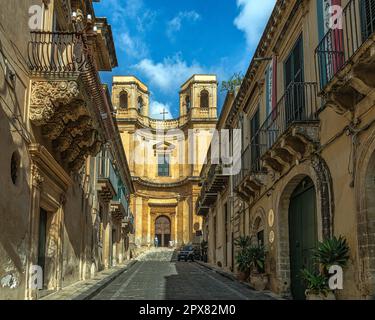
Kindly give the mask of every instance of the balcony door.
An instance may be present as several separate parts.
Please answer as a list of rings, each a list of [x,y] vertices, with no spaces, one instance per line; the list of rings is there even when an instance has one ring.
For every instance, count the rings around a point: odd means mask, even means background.
[[[303,46],[303,40],[302,35],[297,41],[285,63],[284,67],[285,89],[286,87],[285,97],[285,121],[287,126],[292,122],[300,120],[304,118],[303,116],[305,112],[304,103],[304,89],[303,85],[304,79],[304,73]],[[283,110],[279,112],[284,112]]]

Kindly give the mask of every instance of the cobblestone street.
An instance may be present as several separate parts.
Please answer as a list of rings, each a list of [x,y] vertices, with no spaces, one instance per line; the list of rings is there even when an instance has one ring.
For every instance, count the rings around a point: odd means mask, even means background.
[[[145,299],[156,300],[194,300],[265,300],[274,299],[270,295],[254,291],[240,283],[227,278],[195,262],[177,262],[174,255],[174,250],[159,249],[153,250],[139,258],[137,263],[122,274],[96,295],[93,299],[102,300],[141,300]]]

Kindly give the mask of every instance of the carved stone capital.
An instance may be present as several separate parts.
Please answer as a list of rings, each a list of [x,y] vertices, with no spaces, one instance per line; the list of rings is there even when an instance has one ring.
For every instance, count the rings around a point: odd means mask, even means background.
[[[56,111],[56,107],[59,103],[68,104],[79,95],[79,87],[77,81],[33,81],[31,87],[30,119],[35,124],[39,126],[45,124],[50,120],[51,120]]]
[[[35,165],[33,165],[32,168],[31,172],[32,176],[32,185],[37,188],[41,188],[43,181],[44,183],[44,178],[40,172],[39,168]]]

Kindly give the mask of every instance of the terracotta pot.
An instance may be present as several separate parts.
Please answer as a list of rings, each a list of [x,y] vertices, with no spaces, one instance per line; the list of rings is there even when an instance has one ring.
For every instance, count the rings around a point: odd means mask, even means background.
[[[249,272],[244,272],[238,271],[237,275],[237,279],[241,281],[246,281],[249,276]]]
[[[326,297],[323,293],[315,294],[317,293],[310,293],[306,291],[305,296],[306,294],[306,300],[336,300],[336,298],[333,292],[329,292]]]
[[[269,277],[268,274],[252,273],[250,276],[250,283],[254,289],[258,291],[262,291],[266,289],[268,285],[269,281]]]

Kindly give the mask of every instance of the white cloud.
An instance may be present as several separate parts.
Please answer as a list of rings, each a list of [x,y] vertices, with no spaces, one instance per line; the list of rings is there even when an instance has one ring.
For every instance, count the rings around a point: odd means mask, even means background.
[[[166,32],[168,37],[172,40],[174,40],[174,34],[177,32],[181,30],[183,21],[187,21],[194,22],[200,20],[201,16],[195,11],[181,11],[180,13],[167,23],[167,28]]]
[[[137,22],[136,23],[136,27],[138,32],[143,33],[146,31],[151,30],[155,22],[158,12],[156,11],[152,11],[148,9],[146,9],[140,14],[136,17]]]
[[[265,25],[271,13],[276,2],[276,0],[237,0],[237,5],[240,9],[240,14],[234,19],[234,24],[237,28],[245,33],[247,43],[248,47],[253,47],[257,45],[261,35],[262,35]]]
[[[145,76],[152,87],[155,87],[166,93],[174,93],[178,92],[179,87],[191,76],[196,73],[204,73],[202,68],[199,64],[195,63],[188,65],[185,61],[181,60],[180,56],[176,55],[175,57],[170,58],[166,58],[161,62],[156,63],[150,59],[143,59],[137,64],[132,67],[141,73]]]
[[[140,39],[136,37],[131,37],[129,33],[125,32],[126,33],[122,33],[119,37],[119,45],[121,50],[125,51],[128,55],[132,57],[143,58],[148,55],[148,48],[146,44]]]
[[[103,3],[103,7],[108,11],[109,20],[113,25],[113,32],[117,39],[116,46],[119,49],[125,52],[129,57],[141,59],[149,55],[149,49],[147,43],[144,39],[145,33],[151,29],[155,22],[158,12],[148,9],[144,4],[143,0],[108,0]],[[130,25],[134,25],[137,32],[130,33]]]
[[[144,5],[142,0],[126,0],[126,4],[123,11],[124,11],[125,15],[131,17],[136,17],[140,12],[143,8],[143,4]],[[116,0],[116,2],[120,2],[117,0]]]
[[[172,117],[171,109],[170,104],[166,103],[166,104],[156,101],[151,100],[150,104],[150,108],[149,113],[150,117],[156,119],[163,119],[162,111],[163,112],[167,112],[169,113],[165,115],[165,119],[171,119]]]

